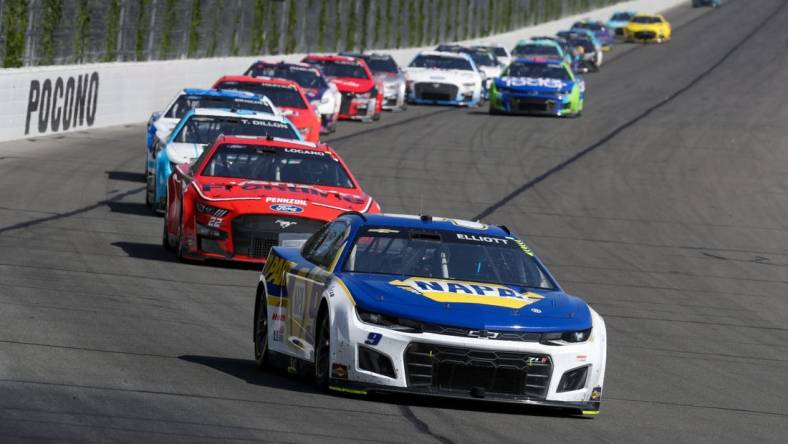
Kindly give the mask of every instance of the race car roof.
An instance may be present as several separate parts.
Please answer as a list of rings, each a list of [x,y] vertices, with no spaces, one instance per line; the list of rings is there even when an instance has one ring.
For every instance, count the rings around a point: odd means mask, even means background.
[[[432,51],[429,50],[425,51],[418,52],[418,56],[441,56],[451,58],[465,59],[472,62],[472,58],[466,53],[438,51]]]
[[[541,57],[516,57],[512,60],[512,64],[517,63],[541,64],[548,65],[554,65],[559,66],[565,63],[563,60],[559,60]]]
[[[266,112],[242,109],[218,108],[195,108],[189,111],[192,115],[203,116],[230,117],[239,117],[251,119],[268,120],[284,123],[288,123],[289,121],[287,117]]]
[[[216,139],[215,144],[225,143],[228,144],[240,144],[260,146],[265,146],[279,148],[293,148],[310,150],[322,152],[330,152],[334,151],[327,144],[317,144],[312,142],[278,138],[275,137],[271,138],[260,136],[221,135]]]
[[[407,229],[425,229],[440,230],[487,236],[508,237],[513,235],[505,227],[493,225],[487,225],[480,222],[422,215],[390,214],[365,214],[363,218],[360,217],[362,225],[368,225]]]
[[[248,99],[261,98],[266,98],[264,96],[245,91],[213,89],[189,88],[185,88],[181,91],[183,95],[190,95],[212,97],[246,98]]]
[[[297,89],[299,88],[298,84],[293,81],[285,79],[262,76],[255,77],[239,75],[229,75],[220,77],[215,83],[215,86],[222,82],[228,81],[241,82],[265,84],[273,84],[285,86],[291,86]]]
[[[358,61],[358,59],[354,57],[345,56],[339,55],[309,55],[304,58],[304,60],[323,61],[327,61],[331,62],[332,61],[349,63]]]

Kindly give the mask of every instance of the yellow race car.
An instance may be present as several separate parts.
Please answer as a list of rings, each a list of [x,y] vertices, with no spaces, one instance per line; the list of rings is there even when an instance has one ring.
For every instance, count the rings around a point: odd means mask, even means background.
[[[662,15],[652,14],[636,14],[624,28],[624,37],[627,42],[655,42],[660,43],[669,41],[672,34],[671,26],[668,22]]]

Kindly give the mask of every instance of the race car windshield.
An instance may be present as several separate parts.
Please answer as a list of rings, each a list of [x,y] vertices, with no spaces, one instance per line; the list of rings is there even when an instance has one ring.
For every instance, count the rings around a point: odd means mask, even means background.
[[[349,272],[392,275],[399,276],[458,280],[555,290],[555,285],[540,264],[528,253],[525,246],[511,238],[475,235],[446,231],[432,231],[400,230],[383,227],[367,227],[360,232],[345,262],[343,270]]]
[[[325,75],[333,77],[368,79],[367,73],[361,65],[346,63],[337,63],[329,62],[321,65],[322,70]]]
[[[468,53],[476,64],[478,66],[498,66],[497,60],[491,53],[485,52],[468,52]]]
[[[596,52],[596,48],[592,42],[588,39],[572,39],[567,42],[572,46],[576,46],[582,47],[587,54]]]
[[[612,16],[611,20],[614,21],[629,21],[632,17],[634,15],[627,13],[617,13]]]
[[[556,56],[560,56],[559,50],[556,46],[549,45],[525,44],[527,45],[519,45],[513,50],[513,54],[518,56],[521,55],[527,55]]]
[[[508,57],[508,55],[504,47],[496,47],[492,49],[496,57]]]
[[[327,83],[318,73],[311,69],[300,69],[276,66],[254,65],[244,75],[271,77],[285,79],[293,81],[303,88],[318,89],[324,89],[328,87]]]
[[[179,143],[209,144],[215,140],[217,136],[221,134],[245,136],[268,136],[295,140],[299,138],[294,129],[286,123],[271,120],[249,119],[227,116],[192,116],[174,137],[173,141]]]
[[[466,59],[455,57],[447,57],[436,55],[418,55],[411,63],[409,67],[451,70],[473,70],[471,63]]]
[[[568,81],[572,79],[564,66],[533,63],[516,63],[511,64],[504,74],[504,76],[512,77],[533,78],[541,78],[558,79]]]
[[[225,144],[217,148],[203,170],[201,175],[253,180],[346,188],[354,188],[354,184],[340,162],[336,160],[328,153],[310,150],[293,148],[277,148],[239,144]]]
[[[260,100],[239,98],[227,97],[216,97],[181,95],[175,101],[165,114],[164,117],[169,118],[181,118],[190,110],[196,108],[221,109],[228,109],[232,108],[250,110],[270,113],[274,112],[271,106]]]
[[[602,30],[602,26],[600,24],[596,23],[581,22],[577,22],[571,27],[574,28],[578,28],[589,29],[595,31],[597,31]]]
[[[649,24],[660,23],[661,19],[657,17],[641,16],[637,17],[631,18],[631,22],[635,23],[644,24]]]
[[[376,72],[397,73],[398,69],[396,62],[392,58],[376,57],[365,57],[364,59],[372,72]]]
[[[276,107],[283,107],[305,109],[307,106],[301,95],[293,87],[259,83],[253,82],[224,81],[217,86],[221,89],[228,89],[246,91],[265,96],[269,98]]]

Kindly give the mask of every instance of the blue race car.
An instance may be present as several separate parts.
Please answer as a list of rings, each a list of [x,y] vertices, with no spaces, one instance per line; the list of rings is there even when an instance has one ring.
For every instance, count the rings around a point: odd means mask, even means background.
[[[716,8],[720,7],[721,5],[721,1],[719,0],[693,0],[692,5],[694,8],[704,6],[710,6]]]
[[[145,173],[147,177],[154,169],[155,153],[165,143],[174,127],[187,112],[195,108],[211,108],[244,109],[275,114],[279,113],[274,105],[267,97],[247,92],[226,90],[186,88],[180,91],[161,112],[154,112],[149,119],[147,125]]]
[[[319,113],[321,120],[321,134],[327,134],[335,131],[341,106],[342,96],[334,82],[327,78],[318,66],[302,63],[290,63],[282,62],[274,63],[262,61],[258,61],[248,68],[244,75],[255,77],[267,77],[287,79],[296,82],[303,90],[307,98]]]
[[[371,392],[403,393],[551,406],[586,415],[599,413],[606,363],[606,331],[604,319],[579,298],[567,294],[525,243],[505,227],[429,216],[376,215],[354,212],[343,214],[314,233],[300,248],[273,246],[260,278],[254,307],[253,334],[255,360],[260,367],[282,366],[295,373],[310,374],[319,388],[362,395]]]
[[[541,58],[516,58],[493,83],[490,96],[489,114],[535,114],[561,116],[577,116],[582,113],[585,97],[585,81],[574,73],[569,65],[565,62]]]
[[[196,108],[188,111],[171,132],[165,143],[157,144],[153,165],[147,177],[146,204],[153,207],[155,211],[163,211],[166,206],[167,190],[167,181],[177,164],[191,162],[200,156],[207,145],[213,142],[220,134],[236,136],[269,136],[284,139],[303,140],[301,134],[288,118],[278,114],[246,110],[209,108]]]
[[[636,12],[630,11],[620,11],[613,14],[606,24],[607,28],[613,31],[614,35],[618,37],[623,37],[624,33],[624,29],[630,21],[636,14]]]
[[[606,27],[604,23],[600,21],[586,20],[582,20],[574,23],[570,31],[585,30],[591,31],[601,44],[604,51],[609,51],[614,43],[614,33]]]

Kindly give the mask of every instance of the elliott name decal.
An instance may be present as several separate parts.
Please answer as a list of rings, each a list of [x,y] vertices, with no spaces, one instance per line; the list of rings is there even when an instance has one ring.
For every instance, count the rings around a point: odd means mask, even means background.
[[[99,82],[98,71],[90,74],[84,74],[73,77],[40,80],[32,80],[30,84],[25,126],[25,135],[30,134],[31,120],[33,120],[33,128],[40,134],[51,132],[65,131],[71,128],[86,126],[91,127],[95,121],[98,96]],[[32,118],[35,113],[37,119]]]

